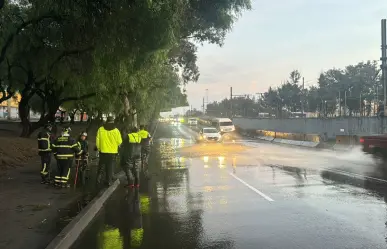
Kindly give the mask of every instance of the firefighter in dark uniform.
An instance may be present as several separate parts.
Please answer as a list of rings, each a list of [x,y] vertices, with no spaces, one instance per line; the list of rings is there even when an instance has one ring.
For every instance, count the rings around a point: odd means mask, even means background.
[[[72,162],[75,155],[80,155],[82,152],[76,140],[70,137],[70,133],[71,129],[69,128],[63,128],[61,136],[56,139],[53,144],[53,150],[56,160],[57,158],[58,172],[55,178],[55,186],[60,187],[69,187],[68,181],[69,179]]]
[[[50,183],[51,163],[52,145],[53,139],[51,131],[52,131],[52,126],[50,123],[45,125],[44,130],[40,131],[38,135],[38,145],[39,155],[41,158],[41,170],[40,172],[42,180],[41,183],[44,184],[48,184]]]
[[[141,139],[141,166],[145,177],[148,177],[148,161],[150,150],[151,138],[152,140],[150,133],[146,130],[144,125],[140,125],[140,131],[137,133],[140,135]]]
[[[87,167],[88,165],[88,155],[89,157],[88,148],[87,134],[86,132],[82,132],[79,137],[78,142],[79,147],[81,151],[82,151],[80,155],[76,155],[75,158],[76,165],[78,168],[81,181],[81,182],[83,185],[85,184]]]
[[[130,132],[123,140],[121,151],[121,165],[126,175],[128,183],[128,187],[139,187],[139,172],[141,160],[141,138],[138,133],[138,129],[134,126],[130,131]]]

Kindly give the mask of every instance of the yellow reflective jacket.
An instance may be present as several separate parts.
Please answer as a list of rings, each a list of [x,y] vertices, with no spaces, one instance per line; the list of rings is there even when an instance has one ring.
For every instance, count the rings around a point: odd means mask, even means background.
[[[130,160],[138,158],[140,158],[141,154],[141,138],[138,133],[129,133],[124,139],[122,146],[122,151],[121,149],[122,154],[121,161],[122,165],[127,164],[125,163],[130,163]]]
[[[149,132],[145,130],[140,130],[138,133],[141,138],[141,144],[144,146],[149,146],[150,144],[150,142],[151,136]]]
[[[118,148],[121,144],[122,143],[122,139],[120,131],[109,124],[105,124],[105,125],[99,128],[97,132],[96,141],[96,146],[99,152],[103,153],[116,154],[118,153]]]

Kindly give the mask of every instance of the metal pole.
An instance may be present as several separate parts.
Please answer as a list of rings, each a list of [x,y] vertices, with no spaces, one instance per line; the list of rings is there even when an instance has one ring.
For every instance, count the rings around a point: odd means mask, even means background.
[[[233,115],[233,107],[232,100],[233,96],[232,87],[230,87],[230,116],[232,119]]]
[[[208,89],[206,89],[206,112],[208,108]]]
[[[204,100],[204,96],[203,99],[203,105],[202,106],[203,110],[203,114],[205,114],[205,109]]]
[[[377,94],[376,99],[376,110],[375,112],[376,114],[378,109],[379,103],[378,88],[378,87],[377,85],[376,96]]]
[[[360,100],[359,111],[359,115],[361,118],[362,114],[362,96],[360,92]]]
[[[347,108],[346,95],[347,97],[347,91],[345,91],[345,97],[344,110],[344,116],[346,116]]]
[[[303,104],[304,100],[303,102],[304,98],[304,76],[302,79],[302,85],[301,100],[302,115],[303,118],[304,114],[304,102]]]
[[[341,118],[341,92],[339,89],[339,115]]]
[[[382,19],[381,22],[381,43],[382,55],[381,59],[382,63],[381,67],[382,71],[382,75],[384,91],[384,113],[386,117],[387,111],[387,90],[386,83],[387,71],[386,73],[387,67],[387,58],[386,51],[387,53],[386,30],[386,19]]]

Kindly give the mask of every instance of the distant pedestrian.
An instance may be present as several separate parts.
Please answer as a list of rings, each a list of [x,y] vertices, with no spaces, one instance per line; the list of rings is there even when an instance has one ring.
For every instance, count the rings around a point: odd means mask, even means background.
[[[112,184],[112,178],[114,173],[113,171],[116,158],[118,154],[118,149],[122,142],[122,138],[120,132],[115,126],[113,117],[108,117],[106,122],[103,126],[98,129],[96,139],[96,147],[99,152],[99,163],[97,173],[97,183],[99,184],[101,180],[100,178],[104,169],[105,172],[105,184],[109,186]]]
[[[130,129],[130,133],[124,137],[123,144],[121,150],[121,165],[126,175],[128,183],[128,187],[139,187],[139,176],[141,160],[141,137],[138,133],[138,128],[134,127]]]
[[[58,171],[55,177],[55,186],[64,188],[65,187],[71,187],[68,183],[72,162],[74,158],[74,154],[79,156],[82,152],[77,141],[70,136],[71,129],[69,128],[63,128],[61,136],[56,139],[53,144],[53,150],[56,160],[57,158]]]
[[[52,147],[53,139],[51,131],[52,131],[52,125],[49,123],[44,126],[44,130],[38,133],[38,147],[39,153],[38,153],[41,159],[41,168],[40,172],[41,178],[41,184],[49,184],[50,182],[51,165],[51,161]]]

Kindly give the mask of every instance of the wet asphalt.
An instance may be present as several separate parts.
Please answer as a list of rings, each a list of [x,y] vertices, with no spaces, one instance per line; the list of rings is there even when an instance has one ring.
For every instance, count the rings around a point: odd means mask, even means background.
[[[237,249],[278,248],[330,248],[387,248],[387,210],[386,206],[387,186],[387,166],[376,162],[358,149],[348,152],[319,151],[245,140],[236,142],[248,145],[249,149],[238,154],[220,155],[205,155],[191,158],[181,154],[178,148],[194,145],[195,132],[185,126],[161,124],[157,130],[153,152],[150,161],[152,177],[150,181],[143,181],[139,192],[120,187],[108,202],[100,214],[80,238],[72,249],[164,248],[169,249],[233,248]]]

